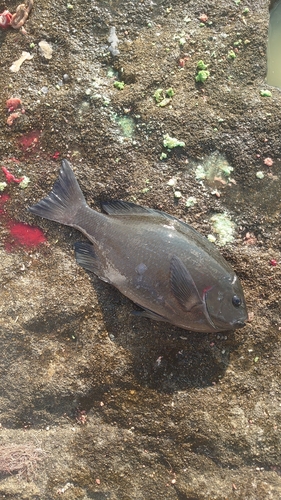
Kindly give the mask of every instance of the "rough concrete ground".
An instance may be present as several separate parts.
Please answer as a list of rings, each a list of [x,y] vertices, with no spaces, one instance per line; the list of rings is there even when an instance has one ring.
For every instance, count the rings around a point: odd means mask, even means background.
[[[1,93],[0,138],[1,164],[18,177],[25,174],[31,181],[25,190],[11,182],[1,196],[0,402],[1,446],[30,445],[42,450],[36,470],[33,464],[18,475],[3,469],[0,484],[0,498],[39,499],[154,500],[161,497],[168,500],[235,499],[256,500],[281,498],[280,430],[281,418],[280,373],[280,211],[281,205],[280,90],[271,88],[272,97],[261,97],[260,90],[269,90],[265,82],[268,9],[266,2],[222,0],[137,2],[75,1],[70,9],[66,2],[37,1],[25,26],[27,35],[11,30],[1,31],[0,89]],[[32,217],[25,209],[50,191],[63,157],[70,158],[88,203],[98,209],[101,200],[119,198],[162,209],[192,224],[205,235],[214,234],[211,217],[220,212],[235,224],[234,240],[220,249],[242,280],[252,321],[241,331],[217,335],[197,334],[130,315],[135,306],[113,288],[88,275],[74,263],[73,243],[82,237],[70,228]],[[11,219],[41,226],[48,242],[29,249],[10,239]],[[229,161],[232,180],[196,179],[197,165],[207,165],[212,153],[220,161]],[[6,99],[19,96],[25,110],[11,127],[7,125]],[[172,87],[175,93],[167,107],[158,107],[153,95],[157,89]],[[120,55],[113,57],[108,51],[109,28],[116,26]],[[209,66],[210,76],[204,84],[194,82],[199,59]],[[32,52],[34,59],[25,62],[17,74],[8,69],[24,50]],[[163,145],[164,133],[186,143],[168,153]],[[46,39],[53,47],[53,59],[47,60],[39,53],[38,42]],[[123,91],[113,87],[116,80],[126,82]],[[192,195],[197,201],[190,209],[185,202]],[[0,7],[15,11],[16,1]],[[34,133],[26,150],[18,141],[26,145],[30,131]],[[270,168],[263,162],[266,158],[274,160]],[[201,23],[200,14],[207,14],[208,21]],[[175,189],[181,193],[180,199],[174,196]],[[168,159],[159,159],[164,151]],[[262,180],[255,175],[263,171]]]

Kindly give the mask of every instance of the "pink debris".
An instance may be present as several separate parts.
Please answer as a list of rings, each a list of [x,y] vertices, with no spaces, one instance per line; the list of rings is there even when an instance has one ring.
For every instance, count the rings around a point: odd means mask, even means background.
[[[268,157],[264,159],[264,164],[268,166],[269,167],[271,167],[273,165],[273,161],[272,158]]]
[[[189,56],[185,56],[185,57],[179,59],[179,66],[183,68],[184,67],[186,62],[189,58]]]
[[[18,112],[13,112],[15,113],[11,113],[8,117],[6,121],[7,125],[12,126],[15,120],[20,117],[20,113]]]
[[[31,10],[33,6],[33,0],[25,0],[25,2],[21,4],[16,8],[16,11],[13,15],[10,23],[11,25],[14,29],[18,29],[22,27],[28,17]]]
[[[25,2],[21,4],[16,8],[16,13],[12,14],[7,10],[3,11],[0,15],[0,28],[4,29],[10,26],[14,28],[14,29],[18,29],[22,27],[28,17],[31,10],[33,6],[33,0],[25,0]]]
[[[270,265],[274,267],[277,266],[277,261],[275,259],[271,259],[270,261]]]
[[[247,232],[244,238],[245,245],[246,244],[251,245],[255,245],[257,243],[257,239],[253,233]]]
[[[7,107],[9,112],[14,112],[22,103],[21,99],[17,98],[11,98],[6,101],[6,107]]]
[[[251,310],[248,314],[248,322],[252,322],[254,319],[254,312],[252,311]]]
[[[8,183],[14,182],[19,184],[21,182],[24,180],[24,177],[19,178],[19,179],[17,178],[12,174],[4,167],[2,167],[2,170],[5,176]]]
[[[5,29],[11,24],[11,20],[13,16],[8,10],[6,10],[1,13],[0,16],[0,28]]]
[[[206,21],[207,23],[208,18],[209,17],[205,14],[200,14],[199,19],[200,21],[205,23]]]
[[[57,159],[59,158],[60,154],[60,153],[61,152],[57,151],[52,155],[52,159],[56,160]]]
[[[22,136],[18,141],[19,145],[23,148],[21,149],[25,150],[25,151],[30,148],[35,149],[39,144],[39,140],[41,133],[41,131],[37,130],[33,130],[27,134]]]

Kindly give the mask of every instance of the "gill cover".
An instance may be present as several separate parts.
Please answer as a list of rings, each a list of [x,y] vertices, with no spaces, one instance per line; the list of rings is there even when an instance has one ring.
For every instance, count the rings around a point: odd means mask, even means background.
[[[206,307],[211,318],[217,329],[229,326],[230,329],[239,328],[243,326],[247,318],[247,311],[243,291],[240,283],[235,274],[234,273],[230,276],[222,278],[207,292],[205,297]]]

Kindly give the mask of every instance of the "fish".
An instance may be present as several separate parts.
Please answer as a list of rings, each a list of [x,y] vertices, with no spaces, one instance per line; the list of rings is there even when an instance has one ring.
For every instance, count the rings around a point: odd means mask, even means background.
[[[78,229],[90,242],[77,242],[74,246],[77,263],[86,270],[92,272],[102,280],[112,285],[141,308],[141,311],[134,311],[140,316],[165,322],[190,331],[211,333],[238,329],[243,327],[248,318],[245,300],[241,284],[235,272],[213,244],[190,225],[162,211],[142,206],[122,200],[109,201],[102,203],[103,212],[98,212],[88,206],[70,164],[67,160],[63,160],[58,178],[49,194],[29,209],[32,214]]]

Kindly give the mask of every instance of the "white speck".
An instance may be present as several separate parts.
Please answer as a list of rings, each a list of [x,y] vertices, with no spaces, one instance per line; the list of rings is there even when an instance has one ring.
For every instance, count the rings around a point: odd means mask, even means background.
[[[231,283],[233,286],[237,280],[237,276],[235,274]]]
[[[161,363],[163,356],[159,356],[156,361],[156,365],[159,367],[161,364]]]

